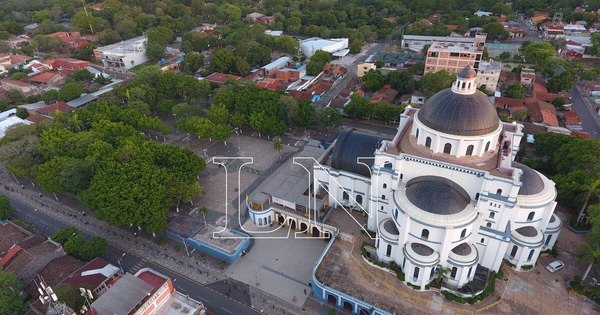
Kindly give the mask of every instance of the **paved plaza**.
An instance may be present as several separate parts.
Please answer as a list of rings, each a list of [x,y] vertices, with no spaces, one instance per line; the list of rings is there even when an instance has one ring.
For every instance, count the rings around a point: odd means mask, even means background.
[[[225,272],[232,278],[258,288],[287,302],[300,306],[304,304],[311,290],[308,284],[311,280],[314,263],[322,252],[326,244],[323,240],[310,238],[300,239],[294,238],[292,232],[289,238],[277,239],[255,239],[254,244],[250,252],[231,265]],[[270,235],[276,237],[284,237],[289,234],[287,229],[277,229]],[[249,230],[266,231],[273,229],[268,227],[262,229],[255,227],[253,223],[249,222],[243,226]]]

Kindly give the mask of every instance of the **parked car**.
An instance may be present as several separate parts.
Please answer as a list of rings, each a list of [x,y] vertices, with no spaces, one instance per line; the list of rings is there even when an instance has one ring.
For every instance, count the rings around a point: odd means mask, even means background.
[[[565,266],[563,262],[559,260],[555,260],[548,264],[546,267],[547,270],[553,273],[561,269]]]

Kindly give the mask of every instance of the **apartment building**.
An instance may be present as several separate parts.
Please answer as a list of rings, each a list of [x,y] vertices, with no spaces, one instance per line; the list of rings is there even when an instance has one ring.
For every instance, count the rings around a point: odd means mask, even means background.
[[[97,60],[102,62],[104,66],[116,70],[125,71],[131,68],[147,61],[146,52],[146,48],[147,38],[144,36],[140,36],[128,40],[94,49],[94,55]]]
[[[468,43],[446,42],[433,42],[428,50],[425,65],[424,73],[433,73],[438,71],[445,70],[451,73],[457,73],[462,69],[468,66],[472,66],[476,70],[478,70],[485,44],[486,34],[477,34],[472,44]]]
[[[477,87],[485,86],[488,91],[492,92],[496,91],[502,67],[502,64],[498,62],[488,62],[484,61],[479,63],[479,67],[475,81]]]

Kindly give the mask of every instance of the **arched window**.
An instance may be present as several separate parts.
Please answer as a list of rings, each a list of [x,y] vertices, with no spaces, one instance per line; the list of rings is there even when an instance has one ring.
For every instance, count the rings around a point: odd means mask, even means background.
[[[531,212],[528,214],[527,221],[532,221],[535,215],[535,212]]]
[[[502,193],[502,189],[497,189],[497,190],[496,194],[499,195],[503,194]]]
[[[258,225],[261,226],[263,225],[263,220],[264,219],[260,218],[258,220]]]
[[[527,260],[527,261],[531,261],[532,258],[534,254],[535,250],[533,249],[531,250],[530,250]]]
[[[270,215],[268,218],[268,224],[271,224],[272,223],[272,219]]]
[[[475,198],[475,200],[478,200],[480,195],[479,193],[476,193]]]
[[[421,234],[421,238],[422,238],[426,240],[427,240],[429,235],[429,231],[427,229],[423,229]]]
[[[491,144],[489,140],[486,144],[485,149],[484,151],[488,151],[490,147],[490,143]]]
[[[399,178],[401,180],[403,179],[403,175],[401,172]]]
[[[463,90],[466,86],[466,83],[464,82],[462,82],[462,88]]]
[[[492,219],[494,219],[495,215],[495,212],[490,212],[489,214],[489,218]]]
[[[435,267],[433,267],[432,269],[431,267],[430,278],[430,279],[434,278],[435,272]]]
[[[386,168],[391,169],[392,167],[392,163],[388,161],[387,160],[384,164],[384,168]]]
[[[452,267],[451,271],[450,278],[455,279],[457,274],[457,267]]]
[[[473,83],[469,82],[468,87],[470,89],[472,84]]]
[[[384,190],[385,189],[387,188],[387,184],[385,182],[383,185]]]
[[[444,148],[443,152],[446,154],[450,154],[452,149],[452,145],[450,143],[446,143],[444,146]]]
[[[417,127],[416,131],[415,136],[418,142],[419,134],[419,130]]]
[[[465,229],[464,228],[461,232],[460,239],[461,237],[461,239],[465,237],[466,235],[467,230]]]
[[[345,190],[343,193],[343,200],[349,200],[349,196],[347,192]]]
[[[363,199],[362,195],[357,195],[356,200],[357,203],[361,205],[362,205]]]
[[[414,269],[413,276],[414,280],[417,280],[419,277],[420,269],[419,267],[415,267]]]
[[[510,258],[513,259],[516,254],[518,250],[518,246],[514,245],[512,249],[510,254]]]
[[[468,278],[469,279],[470,278],[473,267],[470,267],[468,271],[467,279]]]
[[[474,146],[473,145],[469,145],[466,150],[466,155],[469,156],[473,155]]]
[[[485,240],[484,238],[481,238],[480,243],[482,243],[483,244]]]
[[[486,225],[487,228],[491,228],[492,224],[491,222],[488,222]]]
[[[548,236],[546,240],[545,244],[547,247],[550,242],[552,238],[552,235],[548,235]]]
[[[431,147],[431,138],[429,137],[427,137],[425,142],[425,146],[429,148]]]
[[[390,257],[392,248],[392,246],[388,244],[387,246],[386,255],[388,257]]]
[[[395,209],[394,214],[394,218],[397,219],[398,215],[398,209]]]
[[[382,195],[381,198],[383,200],[387,199],[386,198],[385,195]]]

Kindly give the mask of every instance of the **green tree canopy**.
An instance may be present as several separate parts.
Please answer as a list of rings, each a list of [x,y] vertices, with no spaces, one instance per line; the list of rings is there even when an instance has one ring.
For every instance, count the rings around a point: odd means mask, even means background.
[[[12,212],[12,208],[7,197],[3,195],[0,195],[0,220],[4,220],[11,216]]]
[[[325,65],[331,61],[331,56],[330,54],[326,52],[321,50],[317,50],[311,58],[307,64],[307,74],[312,75],[318,75],[321,71],[322,73],[323,69],[324,65]]]
[[[7,272],[0,270],[0,314],[15,315],[19,315],[25,313],[25,305],[23,300],[19,293],[21,288],[21,282],[13,272]]]
[[[519,84],[514,84],[510,86],[505,90],[505,95],[512,98],[523,99],[525,95],[525,88]]]
[[[362,77],[363,85],[365,90],[367,91],[374,92],[380,89],[383,87],[384,81],[383,77],[380,71],[376,70],[371,70]]]
[[[59,91],[60,99],[64,101],[70,101],[74,99],[79,97],[83,91],[83,88],[81,84],[77,82],[67,82]]]
[[[451,87],[452,83],[455,81],[456,77],[455,75],[444,70],[433,73],[428,73],[422,76],[420,83],[421,90],[429,97],[442,90]]]
[[[353,94],[350,101],[344,108],[344,112],[349,116],[355,118],[369,118],[373,113],[373,107],[368,100],[357,94]]]

